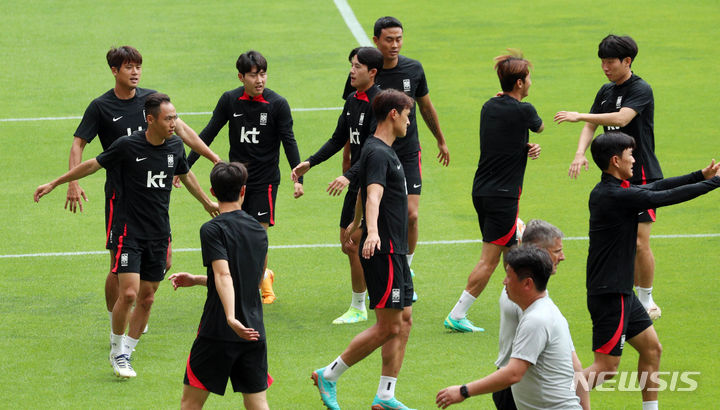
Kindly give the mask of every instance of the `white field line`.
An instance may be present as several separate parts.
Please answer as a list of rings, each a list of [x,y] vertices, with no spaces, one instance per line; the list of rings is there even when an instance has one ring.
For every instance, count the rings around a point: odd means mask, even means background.
[[[101,251],[56,252],[44,253],[10,254],[4,255],[0,255],[0,259],[19,258],[33,258],[59,256],[80,256],[106,254],[106,250]],[[681,234],[659,235],[652,235],[651,238],[656,239],[671,239],[694,238],[707,238],[720,237],[720,233],[709,233],[707,234]],[[269,246],[270,249],[297,249],[320,248],[328,248],[339,247],[340,245],[336,243],[328,244],[307,244],[285,245],[277,245]],[[465,239],[462,240],[419,241],[417,245],[450,245],[476,243],[483,242],[479,239]],[[566,237],[562,240],[569,241],[587,241],[589,237],[583,236],[577,237]],[[201,248],[180,248],[172,250],[174,252],[198,252]]]
[[[24,118],[0,118],[0,122],[23,122],[46,121],[73,120],[77,120],[82,119],[82,116],[65,116],[63,117],[46,117]],[[310,108],[295,108],[290,111],[297,112],[327,111],[336,111],[342,110],[342,107],[314,107]],[[207,115],[211,115],[213,112],[187,112],[185,113],[178,113],[179,117],[186,116]]]
[[[347,0],[334,0],[335,4],[351,32],[360,46],[373,46],[373,44],[367,36],[355,15]]]

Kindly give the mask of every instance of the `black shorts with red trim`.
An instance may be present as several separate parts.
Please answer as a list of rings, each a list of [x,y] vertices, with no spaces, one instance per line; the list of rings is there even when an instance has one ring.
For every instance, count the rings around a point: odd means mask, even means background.
[[[109,198],[107,196],[105,199],[105,223],[106,241],[105,248],[109,250],[115,249],[115,245],[114,240],[116,239],[113,233],[112,228],[113,219],[115,215],[115,208],[117,204],[117,199],[115,194],[113,191],[113,196]]]
[[[348,190],[344,199],[343,207],[341,213],[340,224],[340,228],[345,229],[353,220],[355,216],[355,209],[357,198],[358,191]]]
[[[413,291],[413,283],[406,255],[374,253],[368,260],[360,255],[360,260],[362,265],[370,302],[370,309],[386,308],[401,309],[412,305]]]
[[[398,155],[398,158],[402,164],[406,179],[407,195],[420,195],[422,186],[421,151],[402,155]]]
[[[234,392],[250,394],[265,391],[273,381],[268,373],[266,341],[238,342],[228,342],[201,337],[197,337],[193,344],[187,361],[184,379],[184,384],[188,385],[220,395],[224,395],[228,380],[232,383]]]
[[[473,203],[477,214],[483,242],[487,242],[502,246],[511,247],[517,243],[517,220],[519,209],[519,198],[497,197],[481,197],[473,196]]]
[[[139,273],[141,280],[153,282],[158,282],[164,279],[170,239],[156,240],[136,240],[120,234],[117,240],[117,246],[115,249],[115,261],[113,265],[112,272],[117,274],[128,273]]]
[[[648,209],[638,213],[638,221],[639,223],[648,222],[652,223],[656,221],[656,208],[651,208],[653,209]]]
[[[650,327],[653,323],[644,307],[634,293],[627,294],[611,293],[613,294],[587,295],[587,304],[593,324],[593,351],[614,356],[621,356],[625,341],[631,339]]]
[[[265,223],[273,227],[275,223],[275,206],[278,188],[277,184],[271,184],[257,187],[250,187],[246,188],[246,192],[242,206],[242,209],[261,223]]]

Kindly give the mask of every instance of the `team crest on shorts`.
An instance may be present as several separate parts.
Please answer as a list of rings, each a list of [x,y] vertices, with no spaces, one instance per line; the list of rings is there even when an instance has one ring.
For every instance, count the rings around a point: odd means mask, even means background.
[[[174,167],[174,154],[168,154],[167,159],[168,166],[169,168]]]
[[[621,337],[620,344],[620,348],[621,352],[623,350],[626,337],[626,336],[624,333]]]
[[[394,288],[392,290],[392,303],[399,303],[400,301],[400,289]]]
[[[122,253],[120,257],[120,264],[121,266],[126,267],[128,266],[128,254],[126,253]]]
[[[410,79],[403,79],[403,88],[405,92],[409,93],[411,90],[411,86]]]
[[[267,113],[261,113],[260,116],[260,125],[266,125],[267,123]]]

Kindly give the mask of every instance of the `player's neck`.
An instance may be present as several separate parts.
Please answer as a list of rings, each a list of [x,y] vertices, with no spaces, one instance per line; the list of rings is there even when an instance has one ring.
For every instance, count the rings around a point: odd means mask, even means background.
[[[233,212],[241,209],[242,202],[243,198],[241,198],[237,201],[233,202],[224,202],[218,201],[218,208],[220,213],[222,213]]]
[[[126,100],[135,97],[136,92],[136,88],[130,88],[124,87],[116,83],[114,90],[116,97],[122,100]]]
[[[154,146],[158,146],[164,144],[165,142],[165,138],[158,134],[157,135],[149,128],[148,128],[145,134],[146,139],[150,144]]]
[[[393,134],[392,121],[387,121],[382,123],[378,124],[374,136],[382,141],[389,146],[392,146],[397,137]]]
[[[632,74],[632,72],[630,69],[625,76],[624,76],[619,80],[614,83],[617,85],[621,85],[631,78]]]
[[[515,87],[512,91],[504,93],[507,95],[517,100],[517,101],[521,101],[523,97],[520,89],[516,88]]]
[[[383,61],[383,69],[391,69],[395,68],[398,64],[399,60],[399,55],[393,58],[384,58]]]
[[[539,293],[535,293],[531,295],[527,295],[529,296],[524,300],[521,300],[520,303],[517,303],[520,308],[524,311],[528,308],[536,301],[544,297],[545,296],[545,292],[541,292]]]
[[[370,81],[365,87],[357,88],[356,89],[357,93],[361,93],[365,92],[371,88],[374,84],[374,81]]]

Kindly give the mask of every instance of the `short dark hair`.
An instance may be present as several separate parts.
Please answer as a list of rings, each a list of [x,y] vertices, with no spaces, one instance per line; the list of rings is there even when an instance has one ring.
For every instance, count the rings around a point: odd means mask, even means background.
[[[107,61],[110,68],[117,68],[121,67],[125,63],[129,62],[131,63],[142,64],[142,55],[138,50],[131,46],[127,46],[115,47],[111,47],[106,56]]]
[[[170,97],[166,94],[155,92],[147,96],[145,100],[144,107],[146,114],[152,115],[156,119],[160,112],[160,106],[164,103],[170,103]]]
[[[638,53],[638,47],[635,41],[629,36],[619,36],[611,34],[603,39],[599,44],[598,49],[598,57],[602,59],[607,58],[615,58],[622,60],[627,57],[631,57],[631,62],[634,61]]]
[[[358,62],[363,65],[367,66],[368,70],[376,69],[379,71],[383,66],[383,57],[381,52],[377,48],[373,47],[356,47],[351,51],[349,55],[348,60],[352,62],[352,58],[357,55]]]
[[[547,251],[534,245],[524,244],[521,246],[515,246],[508,251],[505,257],[505,263],[509,265],[517,275],[519,280],[523,280],[530,277],[533,280],[536,290],[540,292],[545,290],[550,276],[553,270],[553,265],[550,256]]]
[[[372,103],[372,110],[378,123],[379,123],[385,120],[390,112],[394,109],[399,112],[406,108],[411,109],[414,103],[413,99],[402,92],[394,89],[387,89],[379,92],[374,99]]]
[[[636,145],[634,138],[622,132],[608,132],[599,135],[594,139],[591,145],[591,153],[594,161],[601,171],[605,171],[609,168],[611,157],[616,156],[621,157],[624,150],[630,148],[635,149]]]
[[[260,52],[254,50],[250,50],[240,55],[236,63],[236,67],[239,73],[244,75],[252,70],[253,67],[256,67],[258,72],[261,71],[267,71],[267,61]]]
[[[522,243],[532,245],[543,248],[547,248],[554,245],[555,240],[564,236],[561,230],[553,225],[543,220],[533,219],[528,222],[522,236]]]
[[[210,176],[211,186],[216,197],[221,202],[234,202],[238,200],[240,196],[241,188],[246,184],[248,175],[246,167],[242,164],[238,162],[227,162],[221,161],[216,163],[211,171]]]
[[[398,27],[402,30],[403,28],[402,24],[397,18],[389,16],[384,16],[386,17],[381,17],[377,19],[374,25],[374,37],[380,37],[382,29]]]
[[[518,79],[522,80],[523,82],[529,73],[532,65],[528,60],[524,59],[522,53],[518,50],[507,49],[511,53],[495,57],[494,61],[496,62],[495,67],[501,86],[501,88],[504,92],[508,92],[512,91]]]

